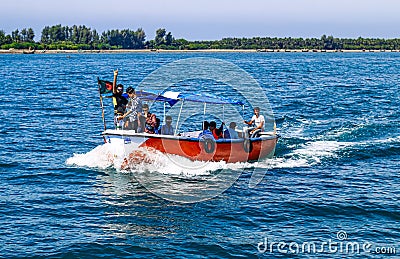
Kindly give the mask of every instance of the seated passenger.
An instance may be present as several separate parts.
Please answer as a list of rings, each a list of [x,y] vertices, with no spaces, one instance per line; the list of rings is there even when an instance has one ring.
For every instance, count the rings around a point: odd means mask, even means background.
[[[155,135],[156,134],[160,134],[160,130],[161,130],[159,126],[160,126],[161,122],[162,121],[158,118],[156,118]]]
[[[209,123],[208,121],[204,121],[203,124],[203,131],[199,134],[198,138],[214,138],[212,133],[209,129]]]
[[[263,132],[264,130],[265,119],[263,115],[260,115],[260,109],[259,107],[255,107],[254,110],[254,114],[250,121],[245,121],[243,122],[249,125],[253,125],[253,123],[254,123],[256,127],[254,128],[250,128],[249,136],[255,135],[260,132]]]
[[[157,122],[156,115],[151,113],[149,110],[149,106],[147,104],[143,104],[142,108],[143,114],[144,115],[140,118],[144,118],[144,119],[141,124],[144,125],[144,132],[147,133],[154,134],[156,130],[157,126]]]
[[[224,122],[222,122],[220,127],[217,130],[216,126],[216,122],[215,121],[211,121],[209,124],[209,128],[212,133],[212,134],[216,140],[222,138],[223,138],[223,130]]]
[[[172,117],[170,116],[166,116],[166,120],[165,124],[161,127],[161,134],[166,135],[174,135],[174,131],[172,125],[171,126],[172,122]]]
[[[224,138],[229,139],[237,139],[239,138],[238,134],[235,129],[236,128],[236,124],[235,122],[231,122],[228,129],[224,131]]]

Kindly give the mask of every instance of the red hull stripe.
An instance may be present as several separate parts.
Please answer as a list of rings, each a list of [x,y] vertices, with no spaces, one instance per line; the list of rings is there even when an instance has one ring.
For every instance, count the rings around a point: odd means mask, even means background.
[[[251,141],[250,146],[251,144],[250,153],[246,152],[244,145],[244,141],[234,141],[224,140],[211,143],[192,139],[153,138],[149,138],[144,143],[139,146],[153,148],[164,153],[173,154],[185,157],[192,160],[211,161],[220,161],[222,160],[230,163],[252,161],[268,157],[272,157],[274,153],[277,140],[277,138],[265,139],[258,138]]]

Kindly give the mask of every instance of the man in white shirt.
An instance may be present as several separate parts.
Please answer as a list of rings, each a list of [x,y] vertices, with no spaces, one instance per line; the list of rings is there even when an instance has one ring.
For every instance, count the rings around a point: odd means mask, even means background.
[[[256,132],[263,132],[264,130],[265,119],[263,115],[260,115],[260,109],[259,107],[255,107],[254,110],[254,114],[250,121],[245,121],[243,122],[249,125],[255,124],[255,128],[254,128],[250,131],[250,135],[251,135]]]

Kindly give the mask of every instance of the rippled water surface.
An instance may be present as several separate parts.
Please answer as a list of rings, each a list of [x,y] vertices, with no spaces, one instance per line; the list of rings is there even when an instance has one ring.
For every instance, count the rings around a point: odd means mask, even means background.
[[[318,251],[324,242],[358,243],[363,257],[383,257],[379,252],[386,251],[400,253],[400,182],[399,178],[400,146],[400,86],[400,53],[166,53],[148,53],[144,54],[82,54],[0,55],[0,116],[0,258],[60,257],[67,258],[104,258],[201,257],[223,258],[236,257],[295,257],[297,252],[302,257],[344,257],[354,254],[344,249]],[[135,86],[157,68],[176,60],[194,57],[216,58],[231,62],[243,69],[258,81],[268,97],[280,130],[280,137],[274,159],[247,165],[234,185],[217,197],[200,203],[187,204],[167,201],[151,193],[136,180],[135,171],[123,172],[115,169],[104,154],[106,148],[100,135],[103,128],[96,84],[97,76],[111,81],[113,69],[120,68],[119,80],[122,84]],[[155,163],[136,170],[171,176],[184,186],[187,181],[200,181],[190,176],[186,169],[171,165],[159,156]],[[255,167],[265,173],[263,180],[254,188],[249,188],[249,180]],[[212,173],[222,169],[237,170],[236,166],[211,162],[203,173]],[[315,242],[317,251],[301,251],[303,242]],[[287,245],[278,250],[278,242],[292,243],[291,247]],[[366,253],[361,246],[367,242],[372,245]],[[263,250],[266,239],[269,247]]]

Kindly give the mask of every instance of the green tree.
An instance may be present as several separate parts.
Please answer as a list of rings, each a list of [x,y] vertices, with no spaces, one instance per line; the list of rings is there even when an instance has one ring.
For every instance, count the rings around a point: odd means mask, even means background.
[[[70,37],[70,41],[73,43],[78,44],[79,42],[79,36],[78,27],[75,25],[73,25],[71,29],[69,30],[71,30]]]
[[[158,28],[160,29],[157,29],[155,39],[155,43],[158,47],[159,46],[163,44],[165,44],[165,40],[164,38],[166,34],[166,30],[162,28]]]
[[[89,44],[91,41],[91,35],[90,28],[88,28],[85,26],[79,26],[80,30],[80,36],[79,43],[82,44]]]
[[[6,40],[6,35],[4,31],[2,30],[0,30],[0,46],[7,43]]]
[[[165,45],[169,46],[172,45],[172,44],[174,40],[173,36],[172,36],[171,32],[168,32],[165,37]]]
[[[146,35],[143,29],[142,28],[138,28],[136,32],[135,31],[137,42],[137,48],[142,49],[144,48],[144,44],[146,37]]]
[[[29,42],[34,43],[34,39],[35,35],[34,30],[32,28],[28,28],[27,33],[27,42]]]
[[[41,36],[41,43],[46,44],[52,43],[50,41],[50,28],[49,26],[45,26],[42,31]]]
[[[92,35],[92,41],[91,43],[93,47],[99,44],[100,43],[100,39],[99,35],[96,30],[93,30]]]
[[[22,29],[20,35],[21,33],[21,41],[23,42],[27,42],[27,29],[24,28]]]
[[[55,26],[52,26],[50,29],[50,33],[52,41],[52,42],[65,41],[65,33],[61,26],[61,24]]]
[[[11,37],[12,37],[13,42],[17,42],[17,43],[21,41],[21,36],[18,29],[14,30],[16,31],[12,31]]]

